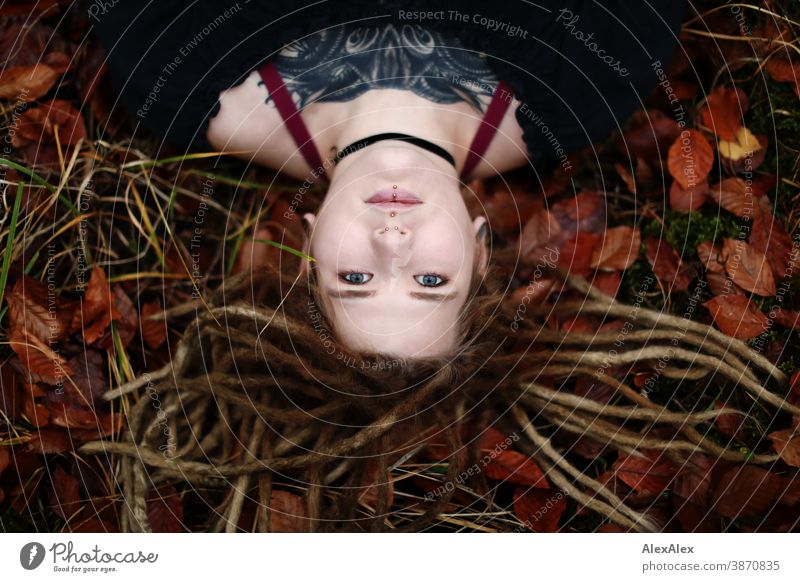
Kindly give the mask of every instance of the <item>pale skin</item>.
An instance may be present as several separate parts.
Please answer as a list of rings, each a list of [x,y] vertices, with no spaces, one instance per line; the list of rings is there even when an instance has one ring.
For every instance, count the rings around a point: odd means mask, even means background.
[[[489,256],[483,216],[471,220],[463,197],[469,194],[458,177],[483,113],[465,101],[446,103],[434,102],[416,92],[399,88],[380,88],[366,91],[348,100],[336,102],[308,102],[300,112],[324,160],[334,146],[340,148],[362,137],[383,132],[402,132],[426,139],[446,149],[456,159],[456,167],[430,152],[400,141],[382,141],[349,155],[328,171],[330,186],[319,211],[303,216],[311,233],[304,250],[315,259],[320,289],[330,300],[334,330],[340,340],[352,348],[411,358],[451,355],[455,347],[456,322],[465,303],[474,271],[479,276],[486,272]],[[244,83],[220,93],[220,113],[210,122],[206,138],[219,151],[239,152],[239,156],[303,180],[312,171],[298,151],[276,108],[264,106],[268,94],[256,71]],[[513,100],[497,134],[470,178],[486,177],[528,164],[527,151],[514,112],[519,103]],[[416,196],[423,203],[405,207],[369,204],[365,201],[378,191],[390,191],[395,186]],[[484,110],[491,96],[479,95]]]

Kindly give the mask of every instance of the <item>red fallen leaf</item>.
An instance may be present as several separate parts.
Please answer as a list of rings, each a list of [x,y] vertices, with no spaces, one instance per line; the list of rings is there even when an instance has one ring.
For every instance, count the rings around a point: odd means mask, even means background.
[[[773,450],[780,455],[781,459],[789,465],[795,467],[800,467],[800,435],[796,429],[789,428],[779,431],[772,432],[767,436],[771,439]]]
[[[609,272],[597,272],[591,281],[592,285],[611,297],[616,297],[621,284],[621,274],[617,271],[611,271]]]
[[[636,125],[624,133],[618,144],[618,150],[626,157],[632,154],[647,160],[663,158],[668,148],[680,134],[681,130],[678,122],[666,115],[660,110],[648,110],[644,112],[634,114],[633,118]]]
[[[8,446],[0,446],[0,475],[8,466],[10,457],[8,451]]]
[[[18,101],[34,101],[49,92],[59,75],[55,69],[43,63],[38,63],[31,66],[19,66],[9,67],[0,72],[0,98]]]
[[[800,68],[798,64],[786,59],[778,57],[777,53],[767,60],[766,69],[774,81],[791,83],[797,96],[800,97]]]
[[[761,296],[774,296],[776,292],[776,286],[771,267],[763,254],[744,241],[726,238],[723,242],[723,248],[720,257],[724,262],[726,272],[733,282],[748,291]]]
[[[162,312],[160,302],[157,300],[144,304],[142,307],[140,320],[141,326],[140,333],[147,346],[154,350],[161,346],[167,338],[167,330],[166,323],[163,317],[156,319],[149,319],[149,316]]]
[[[65,389],[74,400],[88,406],[93,402],[99,399],[109,388],[107,377],[107,365],[103,353],[88,347],[85,350],[72,356],[68,362],[74,373],[72,377],[75,386],[69,382],[65,382]]]
[[[501,451],[503,447],[511,446],[512,439],[500,431],[492,427],[488,427],[483,433],[480,440],[479,449],[482,454],[489,453],[497,447],[499,446]]]
[[[738,295],[721,295],[715,297],[703,304],[710,312],[715,322],[722,332],[729,336],[741,339],[751,339],[763,333],[768,327],[768,319],[749,298]]]
[[[532,305],[539,305],[545,301],[553,289],[556,284],[556,279],[548,277],[541,277],[543,278],[533,279],[526,285],[517,289],[509,296],[507,301],[509,305],[513,305],[515,310],[525,299],[525,303]]]
[[[575,196],[569,196],[552,204],[550,211],[560,224],[562,233],[562,239],[568,237],[571,233],[587,232],[599,235],[605,231],[607,223],[605,197],[599,193],[588,191],[584,191]]]
[[[28,373],[28,382],[41,382],[53,385],[60,385],[73,373],[66,360],[36,336],[14,326],[10,330],[8,334],[9,345],[19,357],[20,364]]]
[[[310,531],[310,524],[305,500],[301,497],[282,490],[276,490],[271,493],[270,504],[270,532],[277,533],[302,533]]]
[[[183,507],[181,498],[174,486],[170,485],[166,486],[162,486],[152,493],[151,496],[147,501],[147,510],[149,522],[154,533],[178,533],[184,531],[183,522]]]
[[[41,404],[45,406],[49,414],[51,425],[79,429],[105,429],[110,423],[110,415],[105,415],[85,405],[81,400],[77,400],[65,390],[60,393],[53,390],[45,395]]]
[[[561,233],[561,228],[555,217],[539,203],[536,209],[524,226],[519,241],[521,255],[527,255],[536,248],[544,246],[554,239],[558,239]]]
[[[672,490],[674,494],[692,502],[702,505],[706,504],[709,496],[712,479],[711,478],[712,461],[708,456],[700,453],[692,453],[686,460],[686,462],[679,468],[678,473],[673,483]]]
[[[621,226],[607,229],[600,246],[593,249],[590,266],[603,270],[620,270],[628,268],[638,257],[641,241],[639,230],[631,227]]]
[[[765,196],[775,189],[777,185],[777,181],[778,177],[776,173],[768,173],[760,175],[752,180],[752,190],[754,195],[759,198]]]
[[[646,458],[641,458],[623,454],[619,457],[612,467],[615,471],[615,475],[623,482],[639,493],[650,493],[659,494],[668,487],[677,472],[677,468],[657,451],[641,451]]]
[[[800,311],[780,309],[775,314],[774,320],[782,326],[791,329],[800,329]]]
[[[13,423],[21,412],[22,404],[24,396],[21,392],[21,382],[13,368],[9,365],[0,365],[0,412],[7,419]]]
[[[694,270],[682,261],[677,251],[664,241],[650,237],[645,242],[647,258],[659,283],[666,292],[679,291],[686,291],[695,275]]]
[[[593,333],[597,326],[587,317],[581,315],[577,315],[570,319],[564,322],[561,326],[562,331],[570,333]]]
[[[712,243],[711,241],[704,241],[698,245],[697,250],[698,256],[705,269],[710,272],[716,273],[720,273],[724,272],[724,264],[720,259],[721,247]]]
[[[115,310],[120,314],[120,318],[114,320],[114,325],[118,332],[122,346],[127,347],[136,334],[139,326],[138,314],[134,305],[121,286],[115,285],[113,288]],[[113,337],[109,329],[99,341],[95,344],[102,349],[109,350],[113,348]]]
[[[735,295],[744,296],[745,292],[741,288],[734,284],[731,280],[725,273],[707,272],[706,277],[707,284],[710,292],[713,296],[726,295]]]
[[[6,294],[10,324],[24,329],[44,342],[60,341],[66,339],[70,332],[72,313],[66,302],[57,297],[43,283],[24,274]]]
[[[793,243],[791,238],[778,217],[774,216],[768,198],[759,198],[759,210],[756,215],[749,237],[749,243],[753,249],[766,256],[774,276],[783,279],[792,260]]]
[[[542,489],[517,487],[514,494],[514,513],[531,530],[542,533],[552,533],[558,531],[558,524],[561,516],[566,508],[566,495],[561,491],[546,490]]]
[[[600,237],[594,234],[587,232],[579,232],[577,235],[567,240],[562,244],[558,258],[558,265],[572,274],[582,275],[584,276],[588,275],[591,269],[591,261],[594,250],[600,241]]]
[[[764,514],[786,491],[786,480],[760,467],[749,465],[744,465],[731,468],[721,476],[713,493],[711,508],[722,516],[734,519],[751,516],[756,517]]]
[[[23,450],[27,452],[45,454],[60,453],[73,450],[74,436],[66,430],[49,428],[42,428],[31,434],[31,439],[23,445]]]
[[[119,319],[121,315],[112,301],[111,289],[103,269],[95,265],[92,269],[89,282],[82,301],[82,312],[76,312],[73,326],[80,330],[80,322],[83,321],[83,336],[86,343],[91,344],[101,337],[112,320]]]
[[[707,180],[703,180],[694,186],[689,188],[683,188],[676,179],[671,185],[669,198],[670,206],[673,210],[682,211],[686,211],[697,210],[704,204],[708,197],[709,187]]]
[[[722,139],[729,140],[735,139],[737,132],[742,125],[742,120],[749,107],[749,101],[746,94],[739,88],[734,89],[723,87],[718,87],[709,94],[706,105],[702,108],[700,112],[704,125],[710,129]]]
[[[85,125],[79,112],[67,101],[59,99],[54,99],[44,103],[38,108],[30,109],[23,113],[18,122],[18,129],[11,140],[14,147],[19,147],[31,142],[36,143],[40,142],[43,137],[54,138],[56,129],[59,143],[63,146],[76,144],[79,140],[86,137]]]
[[[693,129],[687,129],[682,132],[669,149],[668,156],[668,167],[671,175],[682,187],[686,189],[705,181],[713,165],[714,159],[714,153],[712,147],[702,133]]]
[[[549,488],[550,486],[541,470],[533,459],[521,453],[510,450],[502,450],[488,461],[485,466],[486,477],[496,480],[505,481],[542,488]],[[481,458],[481,465],[486,457]]]
[[[490,218],[491,231],[496,231],[510,238],[516,239],[520,232],[522,226],[528,219],[536,207],[538,200],[532,196],[524,196],[517,198],[512,192],[499,190],[493,192],[492,196],[485,204],[481,212]]]
[[[744,415],[733,413],[728,413],[716,417],[715,422],[718,429],[726,436],[732,439],[736,438],[744,422]],[[726,408],[726,405],[722,402],[716,399],[715,404],[715,409],[718,410]]]
[[[754,205],[755,197],[750,187],[740,178],[732,177],[726,179],[719,183],[712,186],[710,192],[711,196],[721,207],[739,217],[747,216],[752,217],[754,213]]]
[[[80,508],[80,502],[79,485],[75,478],[60,467],[56,467],[52,477],[52,486],[49,503],[52,510],[61,517],[68,521]]]
[[[31,397],[23,403],[23,412],[25,416],[32,425],[38,428],[48,425],[50,421],[50,416],[49,412],[43,404],[35,402]]]

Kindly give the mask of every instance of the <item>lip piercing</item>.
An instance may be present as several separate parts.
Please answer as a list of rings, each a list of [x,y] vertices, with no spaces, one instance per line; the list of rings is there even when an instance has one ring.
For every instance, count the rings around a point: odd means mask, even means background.
[[[393,217],[397,214],[395,212],[391,212],[390,215],[392,217]]]
[[[385,227],[385,231],[389,231],[389,227]]]
[[[397,189],[397,185],[393,185],[393,189]]]
[[[398,230],[398,226],[396,226],[395,225],[394,230]]]

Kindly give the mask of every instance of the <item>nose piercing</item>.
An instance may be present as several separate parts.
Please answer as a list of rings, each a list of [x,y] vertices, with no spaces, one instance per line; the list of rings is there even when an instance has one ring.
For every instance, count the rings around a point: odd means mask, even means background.
[[[397,189],[397,185],[393,185],[393,189]]]
[[[390,215],[390,217],[394,217],[396,214],[395,212],[391,212]]]
[[[396,226],[395,225],[394,230],[398,230],[398,226]]]
[[[385,231],[389,231],[389,227],[385,227]]]

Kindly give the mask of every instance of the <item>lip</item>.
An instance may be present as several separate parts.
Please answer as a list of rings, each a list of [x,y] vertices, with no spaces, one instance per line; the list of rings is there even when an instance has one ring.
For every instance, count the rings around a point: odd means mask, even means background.
[[[364,202],[371,204],[395,206],[410,206],[424,203],[418,197],[407,191],[392,189],[378,191]]]

